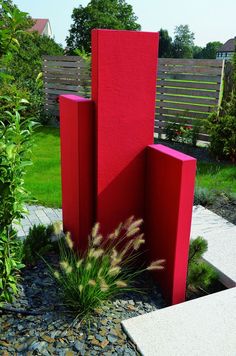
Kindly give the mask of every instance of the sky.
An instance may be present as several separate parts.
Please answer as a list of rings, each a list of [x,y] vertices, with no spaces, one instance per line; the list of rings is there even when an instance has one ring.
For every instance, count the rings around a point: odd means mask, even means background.
[[[218,41],[224,43],[229,39],[236,36],[235,16],[236,12],[236,0],[198,0],[194,1],[188,0],[126,0],[127,3],[131,4],[141,26],[143,31],[151,31],[155,32],[162,28],[168,30],[169,34],[173,37],[175,27],[181,25],[189,25],[190,29],[195,35],[195,44],[199,46],[205,46],[207,42]],[[72,22],[71,16],[73,8],[80,5],[85,6],[88,4],[89,0],[13,0],[18,6],[20,10],[28,12],[33,18],[49,18],[54,36],[56,41],[65,45],[65,40]]]

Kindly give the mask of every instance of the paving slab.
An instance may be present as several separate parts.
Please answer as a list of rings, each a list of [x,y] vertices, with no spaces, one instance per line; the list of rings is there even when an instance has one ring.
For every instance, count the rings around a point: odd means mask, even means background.
[[[25,238],[28,234],[29,230],[34,225],[38,226],[37,225],[41,224],[46,225],[52,224],[57,221],[61,221],[62,219],[62,209],[57,209],[49,208],[39,205],[29,205],[25,207],[27,208],[29,213],[25,215],[23,219],[21,220],[21,224],[15,224],[14,226],[17,231],[17,235],[21,238]]]
[[[143,356],[236,356],[236,288],[232,288],[227,290],[180,304],[129,319],[122,322],[123,327],[136,346]]]
[[[220,280],[227,288],[236,287],[236,226],[216,214],[201,206],[195,206],[193,209],[191,236],[193,238],[200,236],[204,237],[208,242],[208,251],[202,257],[218,271]]]

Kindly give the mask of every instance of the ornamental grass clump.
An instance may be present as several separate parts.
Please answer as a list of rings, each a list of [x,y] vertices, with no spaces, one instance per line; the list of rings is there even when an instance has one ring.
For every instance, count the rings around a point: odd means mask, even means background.
[[[134,279],[145,270],[159,270],[164,268],[163,265],[164,260],[159,260],[154,262],[147,268],[137,269],[135,263],[140,255],[140,247],[145,243],[144,236],[140,228],[143,222],[141,219],[136,220],[131,216],[125,223],[121,223],[111,234],[105,237],[100,233],[100,224],[96,223],[89,237],[88,246],[87,250],[81,256],[74,247],[73,242],[69,233],[66,234],[65,238],[59,240],[60,261],[58,270],[50,267],[53,276],[57,282],[65,304],[71,309],[75,311],[78,315],[82,317],[86,316],[105,301],[125,291],[134,290]]]

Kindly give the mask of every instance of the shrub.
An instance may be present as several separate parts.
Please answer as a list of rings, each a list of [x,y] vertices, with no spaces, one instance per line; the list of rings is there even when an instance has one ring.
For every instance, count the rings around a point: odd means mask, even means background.
[[[236,162],[236,117],[231,115],[225,114],[224,116],[220,116],[216,113],[212,113],[214,114],[210,115],[207,124],[206,123],[207,130],[210,136],[210,150],[218,159],[229,158],[232,162]]]
[[[23,242],[23,247],[22,251],[23,259],[24,264],[28,265],[32,265],[36,263],[38,259],[46,253],[52,250],[54,247],[52,240],[53,229],[53,225],[48,225],[47,227],[43,225],[34,225],[31,229],[30,227],[29,233],[25,240]]]
[[[145,241],[140,231],[141,220],[134,221],[132,217],[123,224],[121,223],[116,230],[105,239],[99,232],[99,223],[95,225],[89,238],[89,246],[81,257],[74,249],[72,241],[68,232],[64,240],[59,240],[60,260],[60,266],[58,271],[50,267],[51,272],[58,284],[65,304],[71,309],[76,311],[79,316],[83,317],[88,315],[105,301],[116,295],[132,288],[135,277],[141,273],[143,269],[133,269],[137,258],[140,254],[138,251],[140,247]],[[163,268],[162,264],[164,260],[159,260],[152,263],[146,270],[158,270]]]
[[[172,123],[168,123],[165,129],[166,138],[170,141],[174,141],[183,143],[188,144],[196,147],[198,136],[200,129],[199,123],[197,123],[193,125],[188,125],[180,123],[174,122],[170,122]],[[178,122],[182,120],[178,119]]]
[[[206,188],[196,187],[195,189],[194,200],[194,204],[197,205],[208,206],[213,204],[216,198],[216,193]]]
[[[218,276],[214,268],[212,267],[204,261],[202,259],[203,254],[207,251],[208,247],[207,241],[201,237],[197,237],[196,239],[190,241],[189,255],[188,262],[187,288],[187,293],[196,292],[199,288],[204,290],[213,284],[217,280]]]

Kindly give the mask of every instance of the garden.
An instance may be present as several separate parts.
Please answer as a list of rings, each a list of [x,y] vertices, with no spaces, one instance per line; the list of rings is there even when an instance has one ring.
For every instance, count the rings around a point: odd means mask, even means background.
[[[139,355],[134,343],[127,337],[121,325],[122,320],[166,307],[160,286],[154,282],[152,272],[161,273],[166,267],[166,260],[162,258],[149,262],[143,250],[146,237],[143,233],[143,219],[132,216],[123,221],[105,237],[99,222],[94,225],[89,235],[86,249],[79,252],[70,231],[63,232],[62,222],[56,221],[47,225],[33,225],[23,240],[17,236],[18,226],[24,216],[30,216],[27,207],[40,205],[47,208],[58,209],[62,208],[60,146],[60,130],[57,119],[44,108],[43,76],[41,72],[43,55],[64,55],[62,47],[52,39],[27,31],[32,25],[32,19],[10,2],[0,0],[0,20],[1,24],[0,41],[0,192],[1,205],[0,210],[0,350],[3,355],[19,354],[46,355],[113,355]],[[172,124],[167,127],[164,138],[156,138],[156,143],[161,143],[198,159],[194,199],[194,204],[204,206],[236,225],[236,67],[236,55],[233,61],[234,73],[232,93],[222,103],[220,110],[209,115],[204,124],[210,139],[209,146],[199,144],[195,127],[184,124]],[[188,265],[186,297],[188,301],[226,288],[219,282],[218,273],[201,258],[207,250],[207,240],[197,235],[190,243]]]

